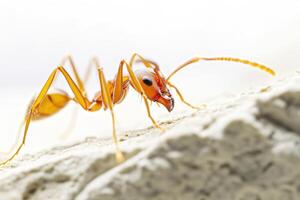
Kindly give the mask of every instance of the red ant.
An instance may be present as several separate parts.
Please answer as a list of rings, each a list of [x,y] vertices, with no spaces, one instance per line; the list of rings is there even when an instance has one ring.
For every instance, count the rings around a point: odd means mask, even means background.
[[[258,63],[238,58],[220,57],[209,58],[197,57],[191,59],[179,66],[166,78],[161,72],[159,67],[155,62],[145,59],[137,53],[132,55],[129,63],[124,60],[120,62],[117,74],[114,79],[107,81],[97,59],[92,59],[92,64],[96,65],[101,89],[92,100],[87,99],[87,94],[85,90],[84,83],[79,76],[71,56],[64,57],[61,65],[54,69],[38,95],[32,102],[28,108],[28,111],[24,121],[25,128],[24,129],[22,141],[11,156],[7,159],[3,161],[0,165],[4,165],[13,159],[19,152],[25,143],[28,130],[31,121],[33,121],[48,117],[56,113],[66,106],[68,102],[73,101],[81,106],[85,111],[94,112],[102,108],[110,111],[112,118],[112,125],[113,129],[112,133],[113,139],[116,149],[116,158],[119,163],[125,159],[121,151],[120,152],[116,131],[115,122],[114,105],[122,102],[126,96],[131,85],[142,97],[146,107],[148,116],[155,127],[164,130],[154,119],[151,114],[148,100],[162,104],[170,113],[174,107],[174,99],[169,89],[170,88],[174,89],[183,103],[194,109],[198,109],[198,107],[192,105],[185,100],[177,87],[170,82],[173,75],[190,64],[200,61],[224,61],[237,62],[258,68],[274,76],[275,72],[271,69]],[[58,73],[61,73],[68,84],[75,98],[71,98],[67,93],[62,90],[58,90],[57,92],[49,93],[48,92]],[[63,66],[68,60],[75,76],[75,82]],[[147,68],[142,70],[133,71],[132,67],[135,62],[140,62]],[[125,65],[129,75],[123,75],[123,69]]]

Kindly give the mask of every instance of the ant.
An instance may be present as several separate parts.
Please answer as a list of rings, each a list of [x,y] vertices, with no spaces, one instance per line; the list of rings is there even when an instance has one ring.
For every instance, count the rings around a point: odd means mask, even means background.
[[[170,91],[170,88],[174,89],[182,102],[193,109],[199,109],[199,107],[194,106],[187,102],[177,87],[169,81],[178,72],[191,64],[201,61],[225,61],[241,63],[257,68],[275,76],[275,71],[263,65],[250,61],[238,58],[222,57],[205,58],[203,57],[195,57],[178,66],[167,78],[163,75],[158,64],[150,60],[144,58],[135,52],[130,59],[129,63],[124,60],[120,62],[117,74],[114,79],[107,81],[104,74],[103,69],[96,58],[92,59],[91,64],[96,66],[101,90],[97,92],[92,100],[89,100],[84,86],[84,81],[80,77],[78,73],[73,60],[71,56],[67,56],[62,59],[61,65],[54,69],[47,80],[37,97],[30,103],[28,110],[22,125],[24,126],[23,136],[21,142],[13,153],[13,149],[8,152],[13,154],[0,163],[1,167],[15,158],[25,143],[30,122],[49,117],[61,110],[71,101],[78,103],[85,111],[94,112],[102,109],[109,110],[112,118],[112,135],[115,146],[115,154],[117,162],[121,162],[125,159],[120,149],[116,132],[114,106],[122,102],[126,96],[130,86],[143,97],[148,116],[152,122],[153,126],[163,131],[165,130],[154,119],[151,114],[149,103],[148,101],[156,102],[164,106],[170,113],[174,107],[174,99]],[[65,91],[59,90],[52,93],[48,93],[56,77],[59,73],[63,75],[74,96],[72,99]],[[63,67],[67,61],[69,62],[75,77],[75,82],[71,77],[64,67]],[[144,64],[145,69],[133,71],[133,64],[137,62]],[[125,65],[129,75],[123,75],[123,69]]]

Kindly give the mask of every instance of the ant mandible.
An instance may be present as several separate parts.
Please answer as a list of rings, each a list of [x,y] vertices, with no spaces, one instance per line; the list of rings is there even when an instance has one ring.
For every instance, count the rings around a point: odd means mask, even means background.
[[[148,116],[155,127],[163,131],[164,130],[154,119],[151,114],[148,100],[162,104],[170,113],[174,107],[174,99],[169,89],[170,88],[174,89],[182,102],[193,109],[198,109],[198,107],[192,105],[186,101],[176,86],[169,81],[177,72],[191,64],[200,61],[224,61],[237,62],[258,68],[272,75],[275,75],[275,71],[263,65],[250,61],[238,58],[222,57],[215,57],[211,58],[197,57],[191,59],[177,67],[166,79],[155,62],[145,59],[141,55],[134,53],[131,58],[129,63],[124,60],[120,62],[117,74],[114,79],[107,81],[97,59],[93,58],[91,63],[96,66],[101,89],[91,101],[88,99],[84,84],[78,73],[73,60],[71,56],[67,56],[63,58],[61,65],[54,69],[38,95],[31,103],[23,123],[25,126],[21,143],[17,147],[14,153],[9,152],[10,156],[0,164],[0,166],[5,165],[16,157],[25,143],[30,122],[48,117],[56,113],[66,106],[71,101],[73,101],[81,106],[85,111],[94,112],[99,110],[103,107],[104,110],[109,110],[112,118],[112,125],[113,129],[112,133],[116,154],[116,161],[121,162],[125,159],[119,147],[116,131],[115,122],[114,105],[122,102],[126,96],[131,85],[142,97],[146,107]],[[67,93],[61,90],[51,93],[47,93],[52,85],[58,73],[61,73],[68,84],[75,98],[71,98]],[[64,67],[63,67],[68,60],[75,77],[75,82],[71,77]],[[147,69],[133,71],[132,67],[135,62],[141,62]],[[126,66],[129,75],[123,75],[123,67]]]

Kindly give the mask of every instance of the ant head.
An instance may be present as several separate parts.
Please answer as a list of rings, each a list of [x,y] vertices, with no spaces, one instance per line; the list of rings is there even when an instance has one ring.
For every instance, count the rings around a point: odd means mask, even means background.
[[[167,86],[165,78],[159,70],[159,68],[155,68],[152,70],[148,69],[144,69],[136,71],[136,75],[146,95],[151,101],[160,103],[161,104],[170,112],[173,110],[174,106],[174,99]]]

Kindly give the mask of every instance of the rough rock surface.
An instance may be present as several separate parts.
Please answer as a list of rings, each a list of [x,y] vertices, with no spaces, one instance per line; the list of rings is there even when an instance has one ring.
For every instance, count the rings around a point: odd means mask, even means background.
[[[77,143],[58,147],[44,151],[34,155],[27,155],[15,160],[8,166],[0,170],[0,200],[30,200],[51,199],[68,200],[72,199],[81,200],[141,200],[145,199],[162,200],[196,200],[300,200],[300,77],[296,76],[287,80],[283,80],[274,86],[268,87],[256,92],[250,92],[225,100],[225,99],[209,104],[208,108],[161,123],[168,130],[163,135],[156,130],[152,128],[130,132],[122,136],[122,149],[125,149],[128,160],[120,165],[116,165],[111,140],[103,140],[96,138],[88,138]]]

